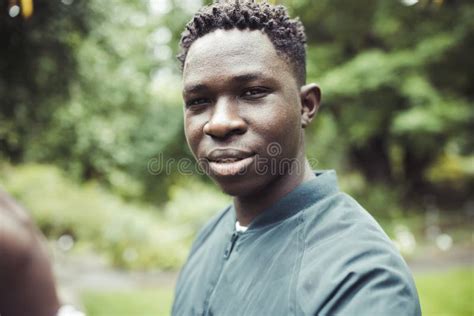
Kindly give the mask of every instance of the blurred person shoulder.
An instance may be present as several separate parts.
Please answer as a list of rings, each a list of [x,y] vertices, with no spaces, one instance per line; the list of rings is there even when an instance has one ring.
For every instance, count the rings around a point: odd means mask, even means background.
[[[21,207],[8,195],[3,191],[0,190],[0,251],[2,254],[0,264],[3,266],[10,266],[16,269],[20,269],[22,265],[27,263],[31,259],[32,253],[36,252],[35,248],[40,244],[38,236],[39,232],[36,228],[25,210]],[[8,271],[3,269],[1,271]]]
[[[13,315],[18,316],[28,315],[45,316],[54,316],[60,307],[56,291],[55,284],[48,252],[43,237],[26,211],[6,193],[0,189],[0,315],[5,316]]]

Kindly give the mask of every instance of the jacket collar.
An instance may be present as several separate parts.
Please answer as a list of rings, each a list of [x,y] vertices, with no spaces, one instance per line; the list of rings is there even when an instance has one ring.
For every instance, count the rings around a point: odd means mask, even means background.
[[[325,171],[315,171],[316,178],[302,183],[293,190],[276,202],[271,206],[267,208],[250,223],[249,230],[255,229],[279,222],[292,216],[304,209],[312,205],[318,201],[332,194],[339,192],[336,173],[334,170],[329,170]],[[234,206],[232,204],[232,216],[234,220],[232,224],[235,228],[236,215]]]

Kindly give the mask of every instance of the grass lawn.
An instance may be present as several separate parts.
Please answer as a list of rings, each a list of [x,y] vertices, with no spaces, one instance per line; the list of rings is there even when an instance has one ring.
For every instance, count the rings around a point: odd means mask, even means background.
[[[474,316],[474,268],[463,268],[440,273],[435,272],[415,275],[415,279],[421,302],[423,315],[426,316]]]
[[[474,268],[464,268],[438,273],[433,273],[419,274],[415,276],[417,286],[419,293],[424,316],[470,316],[474,315]],[[173,289],[147,289],[122,292],[87,292],[82,296],[86,311],[88,316],[132,316],[136,315],[145,316],[152,316],[169,315],[173,293]]]
[[[87,316],[159,316],[170,315],[173,293],[173,289],[165,289],[159,288],[157,289],[136,290],[130,291],[104,292],[95,291],[85,292],[82,296],[83,303],[85,307]]]

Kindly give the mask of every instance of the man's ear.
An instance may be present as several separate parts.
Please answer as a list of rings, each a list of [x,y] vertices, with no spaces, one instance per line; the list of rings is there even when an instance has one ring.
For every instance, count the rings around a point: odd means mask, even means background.
[[[302,86],[300,91],[301,107],[301,124],[303,128],[307,127],[310,122],[312,121],[318,110],[320,106],[321,98],[321,90],[317,84],[312,83]]]

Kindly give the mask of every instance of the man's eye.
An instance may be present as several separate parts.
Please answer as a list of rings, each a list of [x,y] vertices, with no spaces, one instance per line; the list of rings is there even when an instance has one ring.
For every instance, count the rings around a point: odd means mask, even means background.
[[[251,88],[244,91],[241,96],[243,98],[252,100],[259,99],[265,97],[269,93],[268,89],[262,88]]]
[[[195,98],[197,99],[193,99],[187,102],[186,101],[186,106],[189,107],[197,107],[205,105],[209,103],[210,102],[209,99],[203,98]]]

